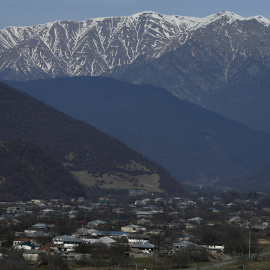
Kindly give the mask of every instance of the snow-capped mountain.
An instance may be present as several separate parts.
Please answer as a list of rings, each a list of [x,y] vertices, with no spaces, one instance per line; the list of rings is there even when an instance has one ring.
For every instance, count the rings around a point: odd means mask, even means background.
[[[8,80],[24,80],[64,76],[95,75],[100,75],[113,68],[131,63],[143,56],[144,59],[155,59],[167,52],[172,51],[189,41],[203,29],[214,32],[217,37],[223,30],[225,25],[230,26],[234,35],[249,38],[245,35],[251,35],[255,37],[261,35],[270,39],[269,29],[270,21],[260,16],[249,18],[244,18],[233,13],[225,11],[203,18],[164,15],[149,11],[145,11],[130,16],[92,19],[80,22],[68,21],[57,21],[39,25],[23,27],[8,27],[0,30],[0,78]],[[231,32],[227,31],[225,36],[233,58],[239,47],[234,47],[234,40]],[[257,28],[249,29],[249,25],[256,20]],[[243,25],[240,29],[238,24]],[[269,55],[268,49],[267,60]]]
[[[229,12],[223,12],[206,18],[198,25],[193,26],[188,39],[176,49],[166,53],[155,59],[140,59],[129,65],[117,67],[109,71],[106,75],[122,80],[135,83],[153,85],[162,87],[179,97],[216,112],[258,130],[270,132],[270,45],[270,27],[269,20],[260,16],[246,19]]]

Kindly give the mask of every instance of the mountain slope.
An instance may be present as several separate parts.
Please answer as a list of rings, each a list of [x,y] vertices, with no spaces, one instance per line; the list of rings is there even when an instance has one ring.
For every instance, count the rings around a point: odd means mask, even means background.
[[[242,186],[245,191],[251,191],[270,192],[270,180],[269,182],[270,176],[270,164],[267,164],[267,165],[251,173],[233,180],[233,181],[230,182],[230,186],[235,187],[237,187]]]
[[[78,177],[81,182],[90,186],[94,185],[109,188],[125,189],[138,187],[152,192],[155,191],[180,192],[179,186],[173,178],[159,165],[140,155],[116,139],[112,138],[89,125],[65,115],[54,109],[49,107],[29,96],[3,84],[0,84],[0,137],[4,139],[18,139],[33,143],[44,150],[49,154],[65,165],[68,170]]]
[[[267,19],[261,17],[245,18],[229,12],[223,12],[203,18],[164,15],[149,11],[145,11],[130,16],[92,19],[80,22],[68,21],[57,21],[39,25],[24,27],[8,27],[0,30],[0,79],[11,80],[26,80],[40,78],[71,76],[99,75],[115,67],[133,63],[137,59],[143,56],[147,60],[158,58],[167,52],[173,51],[194,39],[202,40],[207,48],[203,47],[206,53],[211,52],[215,54],[215,59],[220,64],[220,60],[225,59],[222,76],[224,80],[230,76],[229,68],[236,54],[242,57],[248,56],[251,52],[256,51],[260,53],[262,58],[269,57],[268,43],[269,39],[268,27],[270,23]],[[249,41],[256,38],[259,46],[250,50]],[[211,45],[213,39],[219,44],[218,51],[213,51]]]
[[[188,102],[182,101],[163,89],[155,87],[134,85],[107,78],[97,77],[77,77],[75,78],[68,78],[22,82],[11,82],[18,88],[72,116],[93,124],[98,128],[120,139],[138,151],[160,163],[175,177],[180,181],[196,184],[209,184],[221,181],[225,182],[264,166],[270,161],[270,136],[253,130]]]
[[[68,77],[73,76],[105,75],[130,82],[155,85],[164,88],[180,98],[192,102],[256,129],[263,131],[270,132],[269,106],[270,78],[270,51],[269,47],[270,39],[270,20],[260,16],[245,18],[231,12],[225,11],[202,18],[164,15],[149,11],[145,11],[130,16],[92,19],[80,22],[68,21],[57,21],[39,25],[24,27],[8,27],[0,30],[0,79],[7,80],[30,80],[40,78]]]
[[[268,45],[270,41],[269,20],[259,16],[253,18],[245,19],[227,11],[216,15],[215,19],[207,21],[207,25],[196,29],[192,32],[192,36],[175,50],[167,53],[156,59],[147,59],[141,58],[130,65],[121,66],[110,71],[105,75],[130,82],[148,84],[160,86],[181,98],[192,102],[247,125],[255,129],[270,132],[269,120],[270,84],[270,50]],[[247,113],[252,117],[246,117]]]
[[[39,198],[43,199],[54,198],[62,198],[83,196],[85,193],[85,187],[81,186],[78,182],[63,166],[63,165],[53,159],[46,153],[34,145],[16,140],[0,140],[0,200],[18,201],[19,200],[29,200],[33,198]]]
[[[9,27],[5,28],[0,31],[0,53],[1,73],[0,78],[4,79],[23,80],[38,78],[43,78],[64,76],[93,75],[99,75],[111,68],[119,65],[128,64],[132,62],[142,54],[150,58],[159,56],[165,51],[175,47],[173,44],[186,27],[185,23],[190,20],[176,16],[166,16],[151,12],[142,12],[131,16],[93,19],[81,22],[65,21],[58,21],[41,25],[26,27]],[[185,38],[185,33],[181,34]]]

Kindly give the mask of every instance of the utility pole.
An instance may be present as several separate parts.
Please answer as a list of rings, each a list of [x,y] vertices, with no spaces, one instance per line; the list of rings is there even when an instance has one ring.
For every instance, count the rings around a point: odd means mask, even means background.
[[[249,260],[251,257],[251,224],[249,221]]]

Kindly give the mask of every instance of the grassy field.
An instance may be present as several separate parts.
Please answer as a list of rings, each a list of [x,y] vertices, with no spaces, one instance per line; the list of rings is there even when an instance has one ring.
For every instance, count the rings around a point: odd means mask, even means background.
[[[268,259],[263,261],[249,260],[234,261],[230,262],[228,261],[226,265],[222,265],[223,262],[220,264],[216,262],[212,263],[203,263],[190,265],[190,267],[188,268],[183,268],[181,269],[204,270],[216,270],[214,269],[223,270],[241,269],[252,270],[270,270],[270,259],[269,261]],[[149,262],[144,264],[142,262],[130,267],[123,268],[119,267],[96,268],[98,267],[81,267],[75,266],[70,269],[75,270],[106,270],[110,269],[119,270],[133,270],[138,269],[136,270],[152,269],[150,270],[159,269],[179,269],[181,268],[174,266],[176,265],[164,265],[161,267],[155,266]]]
[[[74,270],[137,270],[171,270],[175,269],[198,270],[216,270],[214,269],[223,270],[241,269],[250,270],[270,270],[270,246],[262,250],[256,259],[251,259],[240,257],[233,258],[229,260],[216,261],[207,263],[196,263],[190,264],[188,268],[180,268],[176,264],[170,263],[171,261],[159,259],[149,258],[142,258],[130,259],[129,264],[131,266],[125,267],[88,267],[77,265],[74,263],[69,263],[69,269]],[[38,269],[45,270],[49,269],[46,265]]]

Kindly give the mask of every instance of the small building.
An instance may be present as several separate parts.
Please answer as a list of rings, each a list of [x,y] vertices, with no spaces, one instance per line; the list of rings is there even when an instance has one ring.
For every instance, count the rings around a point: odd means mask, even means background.
[[[124,232],[131,233],[135,233],[141,231],[145,231],[146,229],[146,228],[136,225],[131,224],[123,227],[121,227],[121,231]]]
[[[91,228],[95,228],[101,226],[101,227],[106,224],[106,222],[99,220],[93,220],[95,221],[88,222],[87,226]]]
[[[151,219],[153,215],[153,212],[147,211],[137,211],[136,214],[137,219],[141,219],[143,218],[147,219]]]
[[[82,238],[83,242],[88,243],[92,246],[99,246],[103,245],[107,247],[108,248],[110,247],[115,243],[117,242],[113,239],[107,236],[103,237],[102,237],[98,239],[83,239]]]
[[[45,230],[49,228],[47,224],[43,223],[38,223],[34,225],[31,227],[39,229],[40,230]]]
[[[138,249],[144,252],[145,253],[152,253],[154,251],[155,247],[156,246],[150,243],[137,243],[131,246],[132,249]]]
[[[175,243],[173,244],[174,250],[174,251],[179,250],[197,250],[202,249],[204,248],[196,244],[189,241],[180,241],[182,242]]]
[[[35,249],[35,246],[29,241],[25,242],[22,242],[14,247],[14,249],[20,250],[18,249],[27,250]]]
[[[24,242],[30,242],[30,239],[23,237],[22,238],[18,238],[13,241],[13,247],[14,247]]]
[[[209,210],[207,211],[214,213],[219,213],[219,210],[217,208],[211,207],[207,209]]]
[[[25,250],[23,254],[23,258],[28,261],[36,262],[40,260],[42,255],[46,253],[45,252],[41,250],[37,250],[31,249],[33,250]]]
[[[129,244],[144,243],[148,243],[150,241],[150,237],[149,235],[139,234],[133,234],[128,237],[128,242]]]
[[[97,233],[99,234],[97,235],[102,236],[106,236],[111,237],[115,239],[127,239],[130,235],[129,233],[121,231],[101,231]]]
[[[224,247],[225,249],[224,245],[218,245],[212,244],[214,245],[200,245],[205,248],[210,252],[213,253],[223,253],[224,251]]]
[[[202,224],[200,223],[204,220],[202,218],[198,217],[193,217],[195,218],[191,218],[186,221],[193,224]]]
[[[61,236],[56,236],[53,240],[53,244],[61,246],[64,250],[68,251],[71,251],[75,249],[79,244],[83,242],[81,239],[67,235],[63,235]]]

